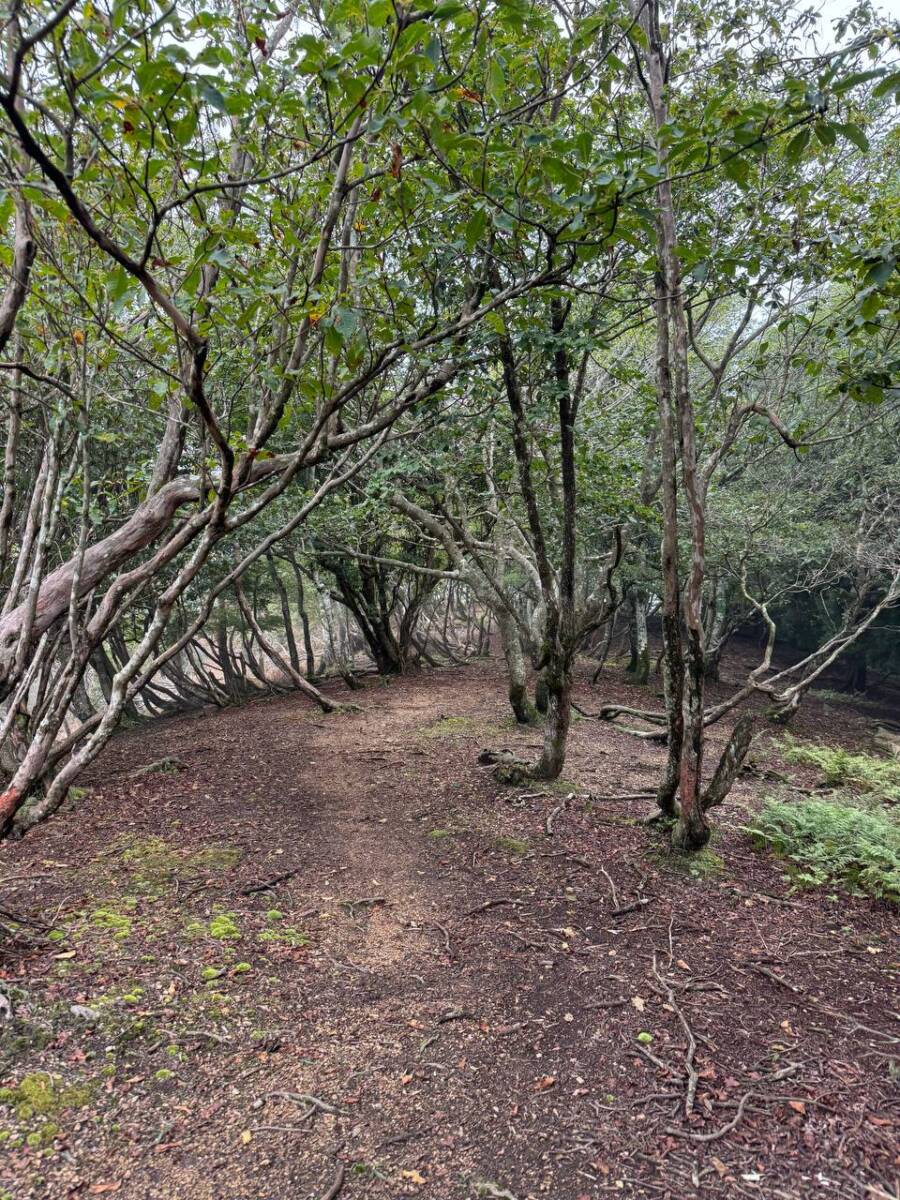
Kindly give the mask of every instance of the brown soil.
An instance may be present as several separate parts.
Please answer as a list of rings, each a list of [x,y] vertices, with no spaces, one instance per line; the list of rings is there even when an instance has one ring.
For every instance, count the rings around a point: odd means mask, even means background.
[[[650,802],[594,802],[587,796],[652,789],[664,751],[603,723],[577,721],[564,784],[504,789],[476,759],[483,745],[533,753],[540,734],[511,728],[495,667],[480,663],[372,685],[351,697],[364,711],[325,718],[297,696],[155,723],[119,735],[67,811],[0,853],[1,906],[46,926],[8,940],[2,988],[14,1010],[2,1023],[1,1094],[0,1198],[114,1195],[122,1200],[297,1200],[423,1197],[581,1200],[602,1196],[892,1197],[900,1167],[896,1143],[898,1014],[896,909],[847,895],[788,892],[783,864],[757,852],[740,828],[770,783],[747,777],[717,814],[715,842],[693,870],[667,854],[661,834],[639,823]],[[798,731],[852,745],[863,740],[864,715],[813,701],[800,714]],[[602,698],[646,705],[648,693],[607,671]],[[131,778],[134,769],[167,755],[185,768]],[[686,1117],[689,1039],[695,1043],[696,1097]],[[803,782],[816,778],[780,762],[771,746],[764,762]],[[585,675],[578,702],[593,711],[601,701]]]

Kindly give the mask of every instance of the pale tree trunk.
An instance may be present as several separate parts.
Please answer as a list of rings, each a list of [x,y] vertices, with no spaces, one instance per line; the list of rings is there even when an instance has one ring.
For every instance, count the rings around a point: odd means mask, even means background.
[[[629,638],[631,645],[631,659],[626,673],[632,676],[632,682],[643,686],[649,681],[650,663],[647,624],[647,610],[648,602],[646,593],[635,587],[629,596]]]

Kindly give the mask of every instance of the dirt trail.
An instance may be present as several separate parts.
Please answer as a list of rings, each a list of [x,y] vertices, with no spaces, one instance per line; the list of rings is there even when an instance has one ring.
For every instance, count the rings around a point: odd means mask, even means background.
[[[51,925],[47,940],[11,946],[4,978],[15,1011],[4,1036],[1,1082],[10,1087],[0,1121],[8,1133],[0,1184],[11,1198],[107,1195],[139,1200],[319,1200],[341,1179],[341,1198],[428,1198],[652,1196],[862,1197],[897,1174],[896,1143],[896,941],[891,910],[858,900],[787,896],[779,865],[758,855],[740,829],[762,785],[745,782],[720,816],[721,833],[690,875],[667,855],[657,835],[637,823],[645,804],[591,802],[586,794],[631,792],[652,783],[663,752],[593,721],[576,722],[567,779],[553,789],[501,789],[476,762],[481,746],[537,747],[537,732],[511,730],[494,668],[476,665],[368,687],[359,713],[324,717],[295,697],[138,728],[117,737],[72,809],[0,855],[1,904]],[[134,768],[169,754],[185,769],[131,778]],[[605,694],[632,703],[641,693],[623,686]],[[684,1108],[692,1077],[697,1087],[689,1119]],[[584,707],[596,708],[597,695],[583,688]]]

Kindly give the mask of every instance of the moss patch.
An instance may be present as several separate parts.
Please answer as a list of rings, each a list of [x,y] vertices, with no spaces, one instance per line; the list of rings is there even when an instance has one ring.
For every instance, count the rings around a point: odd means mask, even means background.
[[[66,1085],[60,1077],[39,1072],[24,1076],[17,1086],[0,1088],[0,1103],[11,1106],[19,1120],[26,1121],[60,1115],[62,1111],[82,1108],[90,1102],[93,1089],[90,1084]]]
[[[230,870],[240,861],[241,853],[239,849],[224,845],[212,845],[193,852],[178,851],[161,837],[152,836],[147,838],[129,837],[120,840],[118,844],[121,863],[126,867],[128,874],[122,889],[146,893],[157,893],[165,886],[177,881]]]
[[[528,840],[505,836],[500,836],[495,839],[495,845],[498,850],[509,855],[519,857],[528,853],[530,849],[530,845]]]

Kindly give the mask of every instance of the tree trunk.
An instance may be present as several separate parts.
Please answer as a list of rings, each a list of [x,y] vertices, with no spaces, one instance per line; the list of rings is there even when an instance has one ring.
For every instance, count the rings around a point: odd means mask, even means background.
[[[266,557],[271,580],[279,598],[285,636],[290,662],[294,671],[299,673],[300,668],[298,651],[295,638],[287,592],[281,579],[272,555],[268,553]]]
[[[633,589],[630,596],[629,635],[631,647],[631,658],[626,673],[632,676],[632,682],[645,686],[649,680],[650,664],[647,624],[647,595],[639,589]]]
[[[571,672],[567,665],[555,663],[545,669],[544,675],[547,691],[547,713],[544,732],[544,744],[541,757],[531,773],[534,779],[551,781],[559,778],[564,765],[571,714],[572,681]]]
[[[525,725],[533,725],[539,722],[539,714],[528,698],[526,662],[516,621],[507,611],[497,614],[503,652],[507,668],[509,691],[509,700],[517,723]]]
[[[752,741],[758,718],[755,714],[748,712],[741,716],[734,727],[711,780],[702,798],[702,805],[704,810],[721,804],[729,793],[741,769]]]

